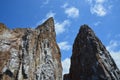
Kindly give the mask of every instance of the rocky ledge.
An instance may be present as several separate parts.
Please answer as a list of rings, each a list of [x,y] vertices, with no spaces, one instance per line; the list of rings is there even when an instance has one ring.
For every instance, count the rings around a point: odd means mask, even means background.
[[[7,28],[4,24],[0,23],[0,80],[62,80],[62,71],[61,60],[61,56],[59,48],[56,42],[56,35],[55,31],[53,18],[50,18],[41,25],[39,25],[36,29],[24,28],[26,29],[20,28],[19,28],[11,30]]]
[[[65,74],[64,76],[64,80],[120,80],[120,72],[115,63],[113,59],[102,43],[96,36],[92,29],[86,25],[82,25],[76,38],[74,42],[73,49],[73,51],[71,59],[71,64],[69,74]]]

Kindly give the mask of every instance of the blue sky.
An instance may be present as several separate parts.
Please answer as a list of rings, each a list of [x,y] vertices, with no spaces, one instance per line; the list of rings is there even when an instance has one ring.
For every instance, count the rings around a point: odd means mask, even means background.
[[[55,27],[57,35],[57,41],[61,50],[62,58],[63,70],[64,68],[63,73],[69,72],[68,71],[70,63],[70,59],[72,52],[72,46],[75,38],[78,32],[81,25],[83,24],[87,24],[94,30],[96,34],[107,48],[110,52],[118,66],[120,69],[120,62],[119,64],[120,58],[120,31],[119,33],[120,27],[119,28],[120,22],[120,0],[73,0],[47,0],[0,0],[1,5],[0,6],[0,22],[4,23],[7,26],[12,29],[13,28],[21,27],[24,28],[28,27],[29,28],[34,28],[36,27],[48,18],[52,16],[55,20]]]

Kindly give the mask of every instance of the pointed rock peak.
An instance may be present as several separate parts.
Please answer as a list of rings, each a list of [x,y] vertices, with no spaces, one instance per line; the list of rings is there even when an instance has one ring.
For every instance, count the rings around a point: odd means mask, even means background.
[[[80,30],[85,30],[92,29],[86,24],[85,24],[81,26]]]
[[[4,29],[7,29],[6,25],[2,23],[0,23],[0,31]]]
[[[5,30],[9,30],[8,29],[5,24],[1,23],[0,24],[0,34],[2,34]]]
[[[37,29],[41,32],[39,33],[53,33],[48,35],[53,35],[55,38],[56,36],[54,23],[54,21],[53,17],[50,17],[50,18],[43,23],[44,24],[39,25],[36,29]]]
[[[78,34],[80,34],[84,36],[95,36],[95,35],[94,31],[87,25],[86,24],[82,25],[80,29]]]
[[[53,37],[54,40],[57,40],[55,39],[56,37],[55,28],[54,24],[54,20],[53,17],[50,17],[50,18],[46,20],[43,24],[39,25],[36,29],[39,33],[43,34],[43,32],[45,36],[46,34],[46,37]]]
[[[43,24],[42,24],[37,27],[37,29],[41,27],[42,26],[48,27],[52,27],[54,25],[54,21],[53,17],[48,18]]]
[[[0,24],[0,29],[2,27],[6,28],[5,24],[1,23]]]
[[[26,28],[18,28],[11,30],[6,30],[1,34],[0,35],[0,80],[62,80],[62,70],[61,59],[61,55],[60,50],[58,46],[55,38],[54,23],[52,16],[51,18],[50,18],[37,28],[36,29]],[[5,28],[4,24],[0,24],[0,29]]]
[[[54,21],[53,17],[51,17],[47,19],[43,24],[50,23],[48,22],[54,23]]]
[[[90,27],[87,26],[89,25],[82,25],[78,34],[74,42],[73,47],[71,59],[71,64],[69,74],[65,74],[64,76],[64,80],[120,80],[120,72],[115,63],[113,59],[110,55],[108,51],[107,51],[105,47],[102,43],[97,37],[93,31]]]

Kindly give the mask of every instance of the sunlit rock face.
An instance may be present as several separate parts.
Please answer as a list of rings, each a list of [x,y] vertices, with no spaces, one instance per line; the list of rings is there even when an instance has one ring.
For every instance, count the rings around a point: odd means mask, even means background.
[[[64,80],[120,80],[120,72],[115,63],[113,59],[110,55],[108,51],[107,51],[105,47],[102,43],[96,36],[92,30],[91,28],[86,25],[82,25],[76,38],[74,42],[73,49],[73,51],[71,59],[71,64],[69,74],[65,74],[64,76]]]
[[[56,36],[55,31],[53,18],[50,18],[41,25],[39,25],[36,29],[24,28],[26,29],[19,28],[11,30],[7,29],[7,28],[4,24],[0,23],[0,80],[62,80],[62,71],[61,60],[61,56],[59,48],[56,42]]]

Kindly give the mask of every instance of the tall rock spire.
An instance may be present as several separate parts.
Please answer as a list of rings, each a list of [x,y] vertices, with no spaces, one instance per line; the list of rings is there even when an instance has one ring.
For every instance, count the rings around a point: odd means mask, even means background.
[[[73,48],[73,52],[71,58],[71,64],[69,74],[65,74],[64,76],[64,80],[120,80],[120,72],[115,63],[113,59],[102,43],[96,36],[92,29],[86,25],[82,25],[76,38],[74,42]]]
[[[36,29],[24,28],[19,28],[12,30],[7,30],[3,32],[1,32],[0,37],[0,80],[62,80],[62,71],[61,60],[61,56],[59,48],[56,42],[56,37],[55,32],[54,21],[52,17],[50,18],[42,24],[37,27]],[[2,23],[0,26],[2,26],[3,26],[4,29],[4,25]],[[1,27],[0,28],[2,29]]]

